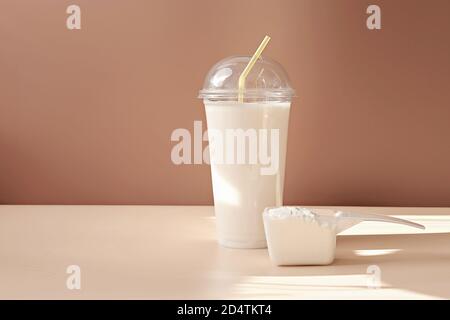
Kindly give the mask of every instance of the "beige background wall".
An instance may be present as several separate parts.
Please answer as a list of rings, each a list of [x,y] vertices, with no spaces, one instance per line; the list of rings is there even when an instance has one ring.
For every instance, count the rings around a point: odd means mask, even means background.
[[[356,205],[450,206],[450,0],[421,1],[301,0],[266,1],[234,0],[223,1],[199,0],[108,1],[0,0],[0,203],[118,204],[207,204],[212,202],[209,167],[205,165],[175,166],[170,162],[170,134],[176,127],[192,128],[193,120],[204,120],[203,104],[195,98],[209,67],[220,59],[232,54],[250,54],[266,33],[273,37],[266,53],[286,67],[300,96],[294,103],[291,115],[285,199],[286,203]],[[370,31],[365,27],[366,9],[369,4],[379,4],[382,9],[382,31]],[[82,8],[82,31],[66,30],[66,6],[77,3]]]

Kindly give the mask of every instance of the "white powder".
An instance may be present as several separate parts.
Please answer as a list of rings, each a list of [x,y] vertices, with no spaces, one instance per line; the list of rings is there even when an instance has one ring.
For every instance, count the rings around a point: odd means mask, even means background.
[[[320,226],[325,228],[329,228],[336,229],[338,220],[337,217],[339,217],[341,212],[337,212],[332,210],[326,209],[312,209],[301,207],[292,207],[287,206],[283,207],[269,208],[265,210],[264,215],[271,219],[279,219],[294,218],[301,219],[306,222],[315,222]]]
[[[270,257],[275,264],[280,265],[321,265],[330,264],[334,259],[336,240],[336,225],[335,212],[331,210],[321,209],[312,209],[297,207],[279,207],[277,208],[269,208],[265,210],[263,218]]]

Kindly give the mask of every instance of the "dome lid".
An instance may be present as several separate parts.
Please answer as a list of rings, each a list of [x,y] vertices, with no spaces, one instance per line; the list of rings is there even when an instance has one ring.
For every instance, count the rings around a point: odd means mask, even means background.
[[[291,87],[289,78],[283,67],[277,62],[266,57],[261,56],[251,70],[246,79],[244,94],[244,101],[260,100],[265,101],[283,101],[290,100],[295,96],[295,92]],[[209,71],[205,79],[203,88],[199,93],[199,98],[215,100],[237,100],[239,89],[238,82],[241,74],[249,62],[251,58],[250,56],[231,56],[220,61],[213,66]]]

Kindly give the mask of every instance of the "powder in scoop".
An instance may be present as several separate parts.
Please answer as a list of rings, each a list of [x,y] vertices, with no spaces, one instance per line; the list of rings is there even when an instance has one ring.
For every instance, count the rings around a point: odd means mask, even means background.
[[[336,244],[335,219],[333,215],[316,212],[307,208],[295,207],[279,207],[277,208],[269,208],[265,210],[263,218],[270,257],[275,264],[280,265],[322,265],[329,264],[334,260],[335,248]]]

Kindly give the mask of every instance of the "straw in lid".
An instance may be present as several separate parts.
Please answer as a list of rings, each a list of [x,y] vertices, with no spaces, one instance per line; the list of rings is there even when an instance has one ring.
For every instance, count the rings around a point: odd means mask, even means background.
[[[209,71],[205,79],[203,88],[199,93],[199,98],[211,100],[222,101],[290,101],[295,96],[295,92],[291,87],[289,78],[283,67],[275,61],[266,57],[260,56],[264,43],[263,41],[254,56],[232,56],[222,60],[215,64]]]

